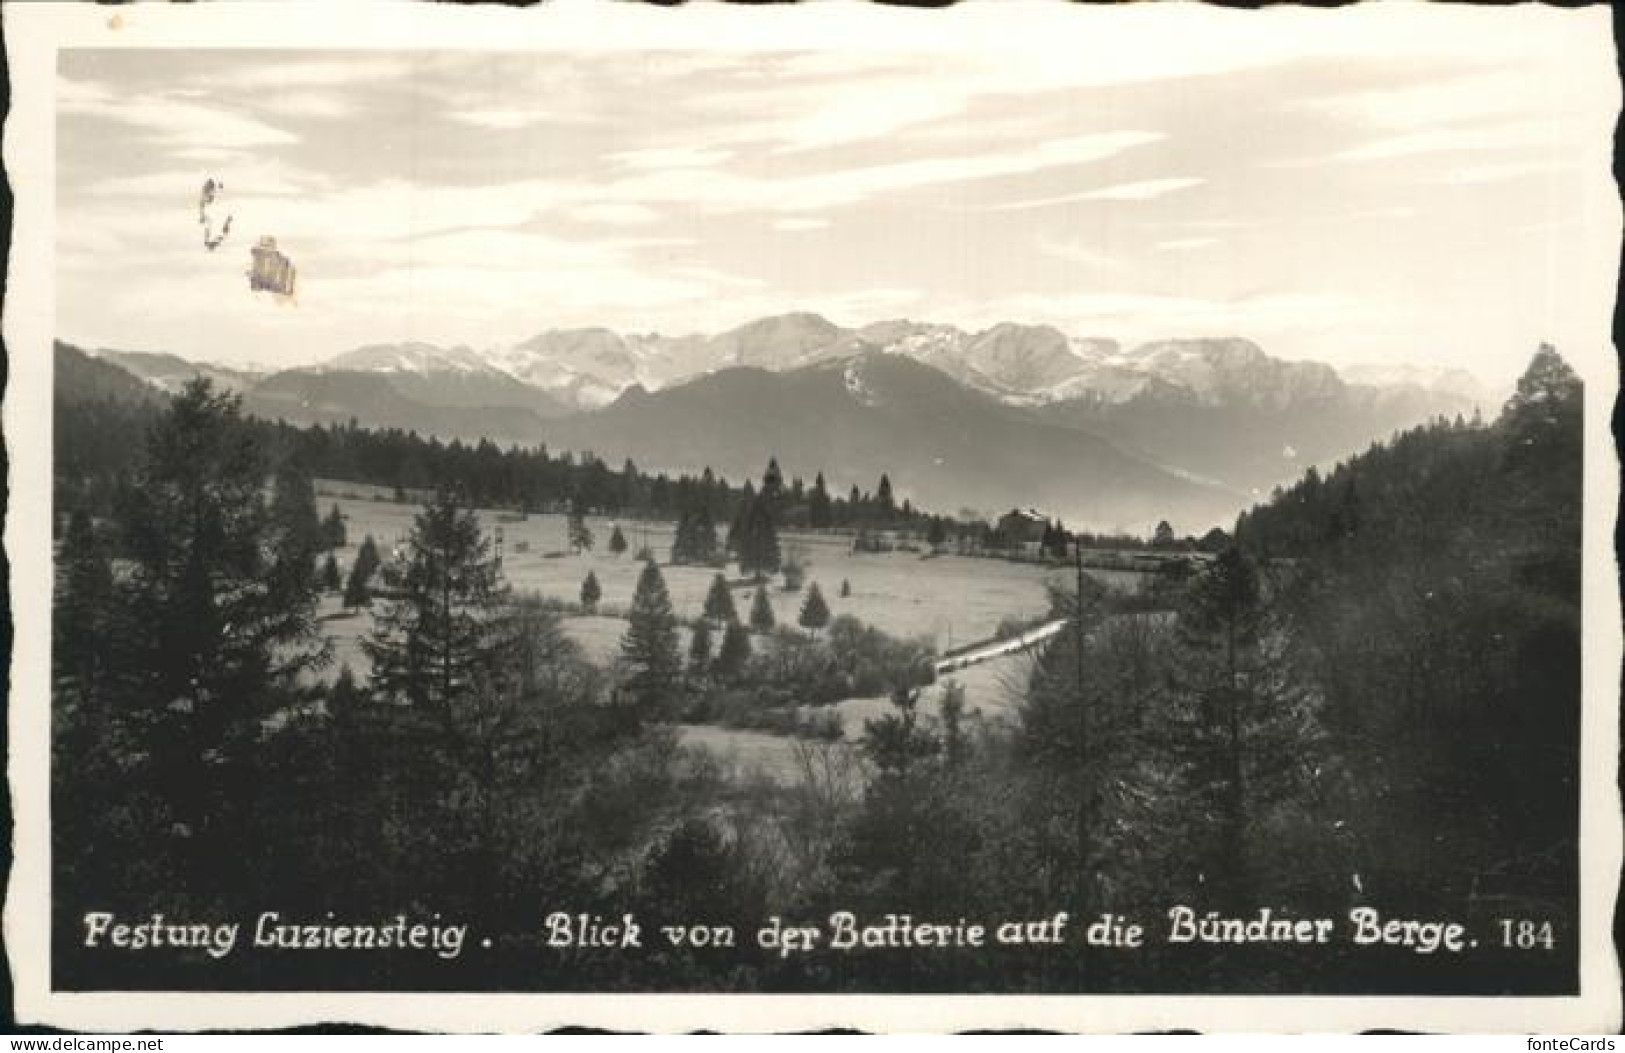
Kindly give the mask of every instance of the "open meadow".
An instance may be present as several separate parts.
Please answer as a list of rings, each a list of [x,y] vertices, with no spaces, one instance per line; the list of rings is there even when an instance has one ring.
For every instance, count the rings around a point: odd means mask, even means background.
[[[1048,610],[1048,584],[1064,584],[1070,571],[1029,563],[948,555],[926,557],[917,552],[855,553],[846,535],[785,533],[780,540],[784,552],[796,551],[807,567],[806,584],[818,583],[834,616],[851,615],[894,636],[924,639],[939,653],[991,637],[1004,620],[1035,620]],[[616,660],[640,566],[634,554],[647,545],[658,561],[679,620],[698,619],[716,568],[668,565],[674,523],[587,517],[595,542],[590,552],[573,553],[567,542],[567,516],[536,513],[522,519],[510,512],[486,509],[479,512],[481,526],[494,541],[500,531],[504,574],[511,587],[576,605],[582,581],[590,570],[603,588],[597,613],[565,615],[562,625],[593,663],[608,666]],[[335,554],[346,574],[363,539],[371,534],[385,559],[408,537],[419,505],[383,500],[384,492],[348,483],[320,482],[317,498],[323,515],[336,503],[345,519],[347,544]],[[1018,653],[957,671],[921,693],[921,714],[933,718],[948,681],[965,686],[967,710],[992,723],[1011,719],[1031,669],[1032,655]],[[759,731],[694,725],[680,728],[683,744],[709,751],[775,778],[792,778],[791,738]],[[332,676],[345,664],[360,678],[371,668],[358,642],[370,630],[372,619],[366,612],[345,612],[334,595],[321,600],[322,630],[333,646]],[[865,721],[885,713],[891,704],[885,696],[846,699],[832,707],[849,741],[862,736]],[[806,591],[787,592],[776,577],[766,587],[779,625],[794,626]],[[739,579],[736,565],[726,568],[740,616],[747,616],[756,586]],[[1116,587],[1132,588],[1140,576],[1131,572],[1089,570]],[[630,547],[619,557],[608,552],[608,539],[618,521]],[[679,629],[685,655],[690,631]],[[849,596],[841,596],[843,581],[851,587]]]

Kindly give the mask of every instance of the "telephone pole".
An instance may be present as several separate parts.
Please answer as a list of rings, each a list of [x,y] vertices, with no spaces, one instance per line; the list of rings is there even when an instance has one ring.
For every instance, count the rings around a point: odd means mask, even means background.
[[[1084,595],[1084,570],[1081,538],[1075,535],[1073,541],[1075,572],[1075,703],[1078,713],[1078,797],[1075,821],[1075,835],[1077,843],[1078,892],[1088,883],[1088,845],[1090,836],[1092,775],[1090,761],[1088,715],[1084,689],[1084,654],[1085,632],[1083,613]],[[1079,956],[1077,980],[1081,989],[1086,982],[1088,967],[1085,957]],[[1085,905],[1080,898],[1079,909]]]

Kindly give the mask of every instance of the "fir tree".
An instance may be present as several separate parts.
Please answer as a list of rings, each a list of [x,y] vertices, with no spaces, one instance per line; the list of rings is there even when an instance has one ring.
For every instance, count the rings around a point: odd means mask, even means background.
[[[113,580],[110,561],[88,513],[77,508],[70,517],[57,560],[62,569],[54,609],[54,632],[52,658],[59,675],[76,678],[84,688],[92,687],[102,664],[103,641],[114,598]]]
[[[709,622],[704,618],[696,622],[692,631],[688,656],[688,669],[690,677],[703,677],[709,669],[712,653],[711,632]]]
[[[1282,799],[1309,800],[1313,791],[1303,780],[1319,766],[1315,756],[1323,741],[1315,697],[1297,686],[1280,652],[1281,634],[1273,629],[1257,567],[1240,549],[1230,548],[1209,563],[1192,584],[1178,625],[1190,659],[1176,677],[1186,703],[1185,742],[1190,799],[1216,817],[1208,843],[1191,846],[1210,861],[1213,893],[1219,903],[1241,904],[1259,893],[1260,863],[1271,853],[1268,826],[1275,804]]]
[[[619,482],[619,492],[618,503],[623,512],[629,512],[642,506],[642,496],[638,471],[631,458],[625,458]],[[623,548],[617,551],[611,543],[611,549],[618,555],[625,550],[623,537]]]
[[[670,550],[670,562],[675,565],[685,565],[691,562],[690,558],[692,527],[692,515],[685,508],[680,514],[676,525]]]
[[[746,523],[751,510],[755,503],[755,493],[752,483],[747,479],[742,489],[738,500],[735,504],[732,517],[725,541],[725,551],[730,554],[739,554],[746,530]]]
[[[818,585],[815,581],[809,589],[799,614],[798,624],[814,635],[829,624],[831,613]]]
[[[713,579],[704,604],[704,617],[716,623],[719,628],[737,623],[738,617],[726,577],[721,573],[717,573]]]
[[[620,526],[616,524],[613,528],[608,544],[609,550],[614,556],[618,557],[625,553],[629,546]]]
[[[121,607],[127,620],[117,644],[133,675],[120,710],[141,717],[132,729],[173,819],[191,831],[198,846],[208,844],[211,832],[233,838],[233,809],[246,807],[241,776],[268,715],[288,705],[296,674],[319,666],[327,657],[314,632],[314,551],[320,540],[314,502],[300,472],[285,472],[275,501],[279,522],[268,516],[261,494],[267,470],[261,447],[241,413],[239,396],[217,392],[203,379],[188,383],[149,432],[144,466],[118,515],[122,553],[130,562]]]
[[[879,514],[883,521],[888,522],[895,518],[896,511],[891,482],[888,475],[883,473],[881,477],[877,488],[876,499]]]
[[[738,541],[738,556],[741,573],[759,581],[777,572],[780,566],[780,550],[776,527],[770,503],[763,495],[751,503],[744,520]]]
[[[772,606],[764,586],[758,586],[754,596],[750,617],[751,630],[764,634],[772,631],[776,625],[776,621]]]
[[[588,613],[594,613],[602,596],[601,586],[594,572],[589,570],[581,585],[579,595],[582,608]]]
[[[344,517],[337,503],[333,503],[328,516],[322,525],[325,548],[334,549],[345,547],[347,541],[347,534]]]
[[[745,627],[737,622],[730,622],[724,632],[723,640],[713,670],[719,676],[730,678],[736,677],[742,673],[751,656],[751,647],[749,631]]]
[[[818,472],[808,499],[808,507],[809,525],[816,529],[823,529],[832,526],[831,502],[822,472]]]
[[[852,595],[852,590],[848,579],[843,579],[840,588],[840,593],[841,598],[848,598]]]
[[[698,564],[711,564],[715,559],[718,545],[715,527],[709,512],[702,503],[693,508],[685,510],[680,517],[673,542],[671,558],[673,563],[685,565]]]
[[[290,456],[279,466],[274,482],[270,514],[277,536],[274,542],[278,558],[271,579],[272,587],[291,597],[309,594],[317,585],[317,556],[325,547],[324,530],[317,511],[313,484],[309,474]]]
[[[346,663],[341,666],[337,677],[328,695],[326,704],[328,713],[336,720],[346,720],[353,716],[363,697],[350,665]]]
[[[568,543],[578,556],[592,549],[594,542],[593,534],[586,522],[585,503],[578,497],[572,501],[567,525]]]
[[[356,559],[356,565],[364,567],[364,579],[368,579],[377,571],[381,564],[381,560],[373,535],[367,534],[359,547]]]
[[[345,586],[343,603],[346,608],[353,609],[368,606],[371,601],[371,579],[380,567],[380,557],[373,537],[369,534],[364,539],[358,550]]]
[[[767,500],[771,505],[776,505],[783,495],[783,476],[775,456],[771,457],[762,479],[761,496]]]
[[[345,582],[342,603],[346,609],[356,609],[370,605],[371,595],[369,584],[370,575],[368,564],[358,555]]]
[[[719,544],[714,521],[707,507],[702,503],[695,511],[691,528],[691,562],[708,566],[717,560]]]
[[[645,564],[638,581],[628,616],[629,625],[621,643],[621,655],[629,674],[623,685],[630,699],[644,709],[663,707],[670,699],[681,673],[677,625],[670,598],[658,566],[652,561]]]
[[[441,488],[417,516],[407,543],[408,556],[395,584],[399,594],[377,615],[373,632],[361,645],[373,662],[373,682],[382,695],[403,700],[448,728],[459,721],[458,709],[468,703],[479,681],[492,677],[512,634],[507,589],[474,512],[450,488]]]
[[[333,553],[329,552],[323,564],[321,575],[321,586],[325,591],[334,592],[339,591],[343,583],[339,567]]]

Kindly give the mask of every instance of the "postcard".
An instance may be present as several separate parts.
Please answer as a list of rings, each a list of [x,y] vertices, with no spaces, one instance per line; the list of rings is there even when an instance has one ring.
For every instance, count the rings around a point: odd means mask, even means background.
[[[924,10],[844,3],[805,5],[8,5],[11,100],[3,157],[16,202],[4,310],[12,652],[8,756],[16,834],[4,923],[18,1021],[93,1032],[360,1023],[423,1031],[1151,1030],[1591,1032],[1620,1028],[1620,972],[1610,934],[1620,872],[1620,597],[1612,542],[1620,472],[1610,432],[1621,208],[1610,165],[1621,98],[1608,9],[1364,3],[1335,9],[1011,3]]]

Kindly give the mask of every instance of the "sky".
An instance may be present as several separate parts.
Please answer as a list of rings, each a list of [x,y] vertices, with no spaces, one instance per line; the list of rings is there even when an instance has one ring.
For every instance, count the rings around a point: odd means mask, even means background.
[[[173,352],[197,360],[280,367],[311,363],[363,344],[412,340],[495,348],[555,327],[604,326],[625,332],[715,332],[770,314],[806,309],[848,326],[901,316],[979,329],[1007,319],[1125,341],[1224,334],[1249,337],[1280,358],[1462,367],[1493,383],[1515,376],[1539,342],[1605,352],[1619,242],[1618,202],[1608,166],[1619,97],[1607,13],[1383,3],[1329,11],[1225,11],[1174,4],[1048,11],[1037,32],[991,32],[985,11],[940,18],[923,34],[845,46],[764,32],[668,47],[653,38],[542,50],[308,50],[100,48],[61,51],[57,79],[57,300],[59,336],[87,346]],[[272,235],[300,270],[296,303],[248,290],[248,247]],[[225,184],[215,212],[234,216],[226,242],[205,252],[196,199],[206,178]]]

